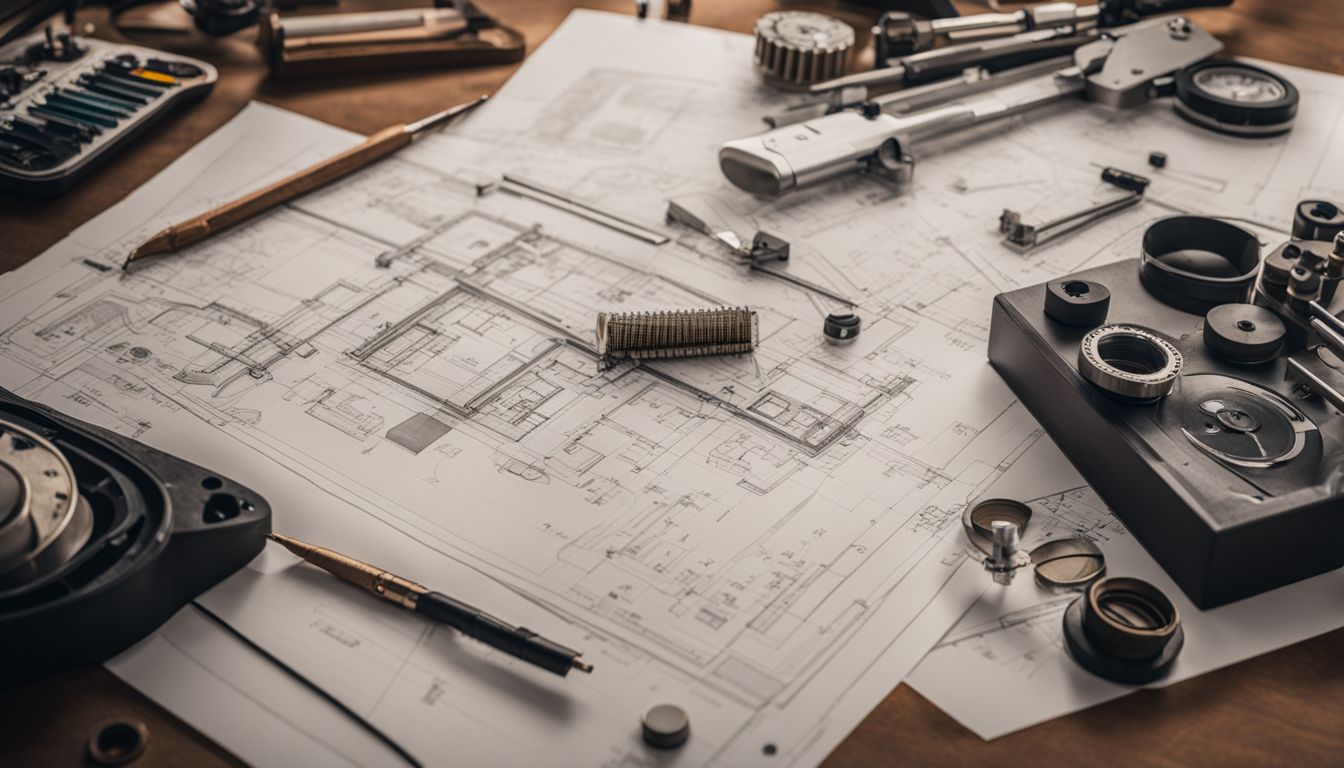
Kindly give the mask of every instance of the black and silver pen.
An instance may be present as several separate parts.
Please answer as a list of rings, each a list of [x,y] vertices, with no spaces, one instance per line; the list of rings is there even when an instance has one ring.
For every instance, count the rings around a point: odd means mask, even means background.
[[[466,635],[529,663],[563,676],[573,668],[590,674],[594,667],[582,658],[579,652],[550,641],[523,627],[515,627],[471,606],[377,567],[354,559],[337,552],[271,532],[268,537],[307,562],[378,596],[452,627]]]

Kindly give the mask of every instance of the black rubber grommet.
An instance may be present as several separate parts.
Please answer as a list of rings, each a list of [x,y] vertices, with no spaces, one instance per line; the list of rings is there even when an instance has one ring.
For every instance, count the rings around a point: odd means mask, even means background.
[[[1263,364],[1277,358],[1285,343],[1287,331],[1283,321],[1272,311],[1256,305],[1235,303],[1221,305],[1212,309],[1206,314],[1203,332],[1204,343],[1211,353],[1228,362],[1245,365]]]
[[[1332,241],[1339,232],[1344,231],[1344,209],[1338,204],[1323,200],[1303,200],[1296,206],[1292,228],[1292,237],[1303,240]]]
[[[137,759],[145,750],[149,737],[148,729],[143,723],[136,721],[110,720],[98,724],[91,733],[87,747],[88,757],[95,764],[105,766],[113,766],[125,764]]]
[[[1128,685],[1141,685],[1160,679],[1168,674],[1183,645],[1184,636],[1183,629],[1178,626],[1157,656],[1129,660],[1104,653],[1088,635],[1084,627],[1084,615],[1088,597],[1084,594],[1073,601],[1065,611],[1063,622],[1065,644],[1071,657],[1082,667],[1093,674],[1112,682]]]
[[[1247,298],[1260,266],[1260,246],[1256,237],[1244,229],[1220,220],[1206,217],[1182,215],[1159,219],[1144,232],[1139,270],[1142,284],[1151,295],[1171,307],[1202,316],[1218,304],[1244,302]]]
[[[1084,327],[1094,327],[1105,322],[1108,312],[1111,295],[1109,289],[1099,282],[1071,278],[1048,282],[1044,304],[1044,312],[1054,320],[1070,325]]]

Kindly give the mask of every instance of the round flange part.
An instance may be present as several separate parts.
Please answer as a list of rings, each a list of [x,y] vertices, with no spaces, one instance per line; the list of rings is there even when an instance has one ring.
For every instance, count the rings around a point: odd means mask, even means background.
[[[1235,303],[1217,306],[1206,314],[1203,332],[1204,343],[1211,353],[1228,362],[1245,365],[1262,364],[1276,359],[1283,348],[1287,334],[1283,321],[1272,311],[1256,305]]]
[[[1097,580],[1066,609],[1063,620],[1064,635],[1068,652],[1080,666],[1105,679],[1121,684],[1140,685],[1162,678],[1168,673],[1183,645],[1184,635],[1177,609],[1167,596],[1152,584],[1135,578],[1115,577]]]

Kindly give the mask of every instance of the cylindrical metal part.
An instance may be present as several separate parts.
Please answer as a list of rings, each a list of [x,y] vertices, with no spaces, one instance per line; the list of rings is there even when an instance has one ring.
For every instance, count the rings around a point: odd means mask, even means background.
[[[1110,324],[1095,329],[1087,334],[1080,343],[1078,363],[1079,374],[1108,394],[1126,402],[1141,403],[1152,402],[1168,395],[1172,390],[1183,366],[1183,356],[1173,344],[1149,330],[1138,326],[1119,324]]]

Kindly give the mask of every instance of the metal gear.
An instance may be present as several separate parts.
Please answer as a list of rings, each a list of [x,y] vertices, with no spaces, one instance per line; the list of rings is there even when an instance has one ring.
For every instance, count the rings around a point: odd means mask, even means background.
[[[755,25],[755,62],[772,84],[797,89],[845,75],[849,52],[855,42],[855,31],[845,23],[823,14],[800,11],[782,11],[763,15]]]

